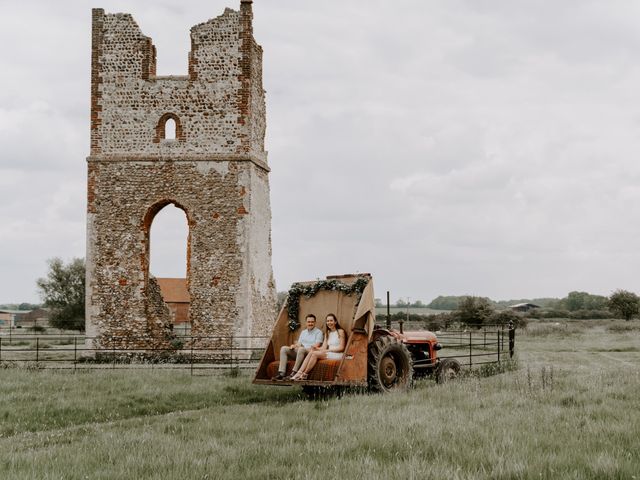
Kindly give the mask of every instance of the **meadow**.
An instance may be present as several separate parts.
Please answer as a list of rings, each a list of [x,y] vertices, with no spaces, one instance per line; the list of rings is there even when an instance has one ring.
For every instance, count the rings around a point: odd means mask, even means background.
[[[640,321],[532,322],[517,338],[517,369],[492,376],[471,375],[440,386],[430,379],[420,380],[411,391],[385,395],[354,393],[313,401],[306,399],[299,388],[252,386],[249,371],[192,377],[185,371],[135,370],[61,372],[0,368],[0,479],[113,479],[126,478],[251,479],[278,478],[325,479],[341,478],[402,479],[640,479]]]

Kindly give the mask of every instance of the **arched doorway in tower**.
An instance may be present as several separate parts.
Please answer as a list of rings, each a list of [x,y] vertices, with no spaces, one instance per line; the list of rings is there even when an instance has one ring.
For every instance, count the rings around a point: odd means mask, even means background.
[[[160,204],[149,212],[152,216],[149,234],[149,274],[157,279],[164,301],[170,309],[173,319],[174,332],[178,334],[190,334],[189,308],[190,300],[188,289],[189,263],[189,231],[188,220],[184,210],[173,203],[168,202],[164,205]]]

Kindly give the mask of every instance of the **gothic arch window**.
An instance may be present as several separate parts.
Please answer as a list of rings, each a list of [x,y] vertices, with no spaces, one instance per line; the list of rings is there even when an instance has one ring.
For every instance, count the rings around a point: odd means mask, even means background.
[[[147,279],[148,277],[150,262],[150,250],[151,228],[156,215],[162,210],[169,205],[172,205],[183,212],[186,220],[187,232],[187,236],[186,245],[187,249],[186,254],[186,276],[189,277],[190,267],[190,228],[191,224],[189,211],[184,206],[172,199],[164,199],[164,200],[157,202],[148,209],[142,221],[142,229],[144,233],[145,251],[146,252],[142,267]]]
[[[163,140],[167,140],[184,141],[185,138],[181,122],[177,115],[170,113],[166,113],[161,116],[156,126],[156,130],[155,134],[154,143],[158,143]]]
[[[145,278],[145,289],[148,293],[152,275],[159,286],[164,301],[172,313],[174,327],[188,329],[190,324],[189,310],[190,300],[189,296],[191,241],[191,224],[188,211],[184,206],[172,199],[164,199],[151,206],[147,211],[142,222],[144,249],[144,254],[142,258],[142,268]]]

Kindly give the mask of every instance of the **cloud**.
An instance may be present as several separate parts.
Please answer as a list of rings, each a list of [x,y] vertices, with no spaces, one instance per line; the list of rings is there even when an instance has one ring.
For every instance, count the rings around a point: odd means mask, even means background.
[[[18,301],[38,301],[34,280],[46,274],[46,263],[49,258],[58,256],[67,260],[74,257],[84,257],[85,245],[85,221],[84,208],[86,195],[84,184],[78,176],[45,171],[0,170],[0,188],[2,192],[3,200],[0,204],[0,264],[2,268],[0,295],[0,303],[10,303]]]
[[[640,258],[634,251],[640,236],[635,220],[640,215],[640,165],[636,160],[640,136],[640,115],[637,95],[640,6],[627,2],[607,3],[592,1],[530,2],[455,0],[448,2],[383,1],[357,2],[280,0],[254,3],[256,40],[264,47],[264,84],[267,91],[267,145],[271,167],[274,269],[279,290],[294,281],[357,270],[375,273],[377,290],[427,301],[439,294],[475,293],[498,298],[551,295],[560,296],[577,289],[606,294],[616,287],[634,289]],[[33,279],[42,274],[46,257],[81,255],[84,249],[85,158],[88,152],[90,4],[76,0],[62,3],[32,2],[5,7],[0,24],[0,69],[6,73],[0,80],[0,186],[4,195],[0,208],[0,264],[9,274],[0,286],[0,301],[29,300]],[[238,8],[238,1],[188,1],[176,8],[172,2],[105,0],[102,4],[108,12],[129,11],[158,47],[159,74],[185,74],[189,27],[220,14],[226,6]]]
[[[68,170],[75,170],[83,164],[83,159],[87,151],[86,128],[76,119],[42,101],[36,101],[19,108],[0,108],[0,143],[3,147],[3,151],[0,157],[0,168],[20,169],[21,171]]]

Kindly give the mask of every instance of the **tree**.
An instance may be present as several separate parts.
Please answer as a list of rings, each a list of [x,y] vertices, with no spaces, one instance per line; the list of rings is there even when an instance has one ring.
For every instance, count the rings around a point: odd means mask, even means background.
[[[566,301],[566,306],[569,311],[576,311],[584,308],[584,304],[588,293],[586,292],[573,291],[568,294]]]
[[[39,305],[35,304],[27,303],[28,302],[23,302],[18,305],[17,309],[22,311],[26,311],[33,310],[39,308]]]
[[[495,311],[488,298],[469,296],[463,299],[459,304],[455,314],[456,318],[462,323],[479,327],[489,319]]]
[[[65,329],[84,330],[85,326],[84,312],[85,302],[85,264],[83,259],[75,258],[65,265],[61,258],[54,258],[49,261],[49,270],[46,278],[37,279],[37,285],[45,306],[51,308],[50,324],[57,328]]]
[[[561,302],[566,309],[570,311],[587,310],[598,310],[606,308],[608,300],[605,296],[593,295],[586,292],[571,291],[566,298],[561,300]]]
[[[610,295],[608,305],[609,309],[615,313],[620,315],[628,321],[635,315],[640,314],[640,298],[634,293],[619,289]]]
[[[459,296],[438,296],[427,305],[428,308],[438,310],[454,310],[458,308],[460,302],[467,297]]]

